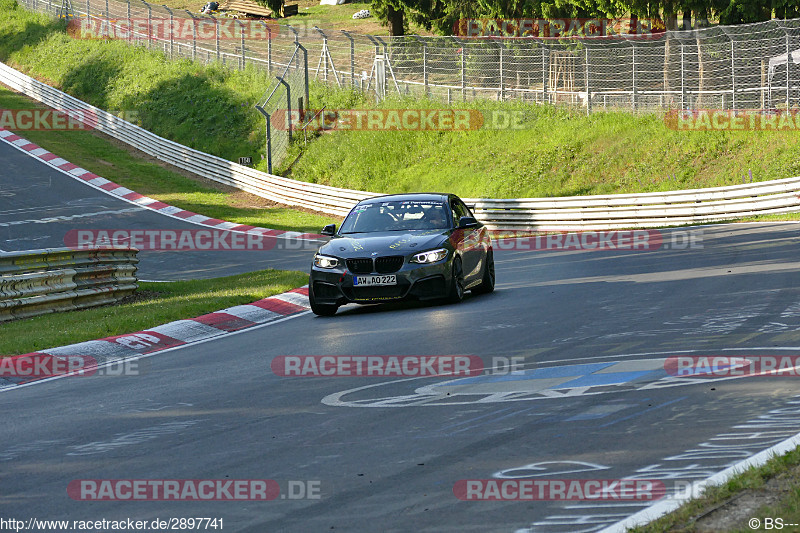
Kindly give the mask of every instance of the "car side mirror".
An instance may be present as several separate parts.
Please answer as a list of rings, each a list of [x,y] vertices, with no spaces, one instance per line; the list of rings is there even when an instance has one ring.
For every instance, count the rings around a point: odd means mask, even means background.
[[[479,225],[478,221],[473,217],[464,216],[459,219],[459,226],[458,224],[459,229],[463,229],[474,228],[478,227]]]
[[[325,226],[321,229],[321,234],[327,236],[334,236],[336,231],[336,225],[334,224],[329,224]]]

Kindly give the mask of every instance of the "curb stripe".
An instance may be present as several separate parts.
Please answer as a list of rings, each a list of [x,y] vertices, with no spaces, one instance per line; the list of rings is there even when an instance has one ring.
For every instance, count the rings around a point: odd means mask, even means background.
[[[0,139],[10,145],[35,157],[52,167],[62,171],[67,175],[85,182],[111,195],[165,215],[184,220],[198,225],[210,227],[217,229],[237,232],[260,231],[265,235],[291,239],[306,240],[323,240],[324,236],[315,234],[255,227],[211,218],[170,205],[142,195],[88,171],[42,148],[22,137],[8,130],[0,128]]]
[[[10,357],[15,360],[20,358],[43,357],[65,358],[80,356],[92,357],[100,368],[108,363],[122,361],[204,341],[285,319],[309,310],[306,286],[251,303],[237,306],[189,319],[178,320],[142,331],[114,336]],[[0,376],[0,392],[21,385],[52,378],[48,376],[35,377],[31,379],[26,376]]]

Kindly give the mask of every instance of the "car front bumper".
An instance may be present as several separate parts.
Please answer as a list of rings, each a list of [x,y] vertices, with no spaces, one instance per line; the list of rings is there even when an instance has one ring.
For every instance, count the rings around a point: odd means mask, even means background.
[[[420,265],[405,263],[400,270],[392,274],[396,275],[397,284],[388,286],[374,286],[358,287],[353,284],[355,275],[343,269],[324,269],[312,266],[309,283],[313,291],[316,302],[323,305],[352,303],[367,304],[406,299],[430,300],[443,298],[447,295],[451,280],[451,264],[448,259],[429,265]]]

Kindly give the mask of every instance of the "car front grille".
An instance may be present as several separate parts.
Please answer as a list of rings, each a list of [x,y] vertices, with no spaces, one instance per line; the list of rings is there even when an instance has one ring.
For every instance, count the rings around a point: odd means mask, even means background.
[[[375,262],[375,268],[378,273],[385,274],[397,272],[402,266],[404,262],[404,256],[387,256],[385,257],[378,257]]]
[[[373,260],[369,258],[357,258],[353,259],[347,259],[346,263],[349,271],[355,274],[368,274],[373,272]]]
[[[359,287],[352,288],[353,300],[377,300],[398,298],[402,297],[406,289],[406,286],[397,285],[392,286]]]

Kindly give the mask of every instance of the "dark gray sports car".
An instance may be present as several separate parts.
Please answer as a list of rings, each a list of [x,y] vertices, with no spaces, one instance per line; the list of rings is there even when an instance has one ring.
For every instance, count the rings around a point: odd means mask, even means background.
[[[312,310],[316,315],[334,315],[340,305],[351,302],[365,304],[410,298],[422,300],[441,299],[455,303],[462,300],[466,289],[477,293],[493,292],[495,279],[492,245],[488,232],[476,219],[461,199],[451,194],[431,194],[427,193],[380,196],[361,201],[352,209],[338,230],[333,224],[323,227],[322,234],[334,237],[315,254],[310,274],[309,297]]]

